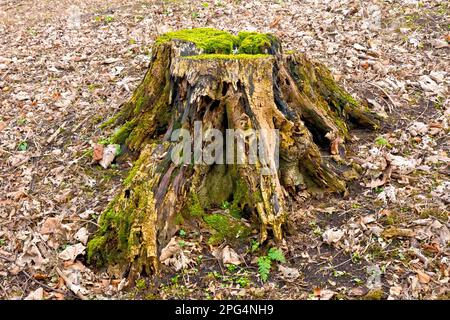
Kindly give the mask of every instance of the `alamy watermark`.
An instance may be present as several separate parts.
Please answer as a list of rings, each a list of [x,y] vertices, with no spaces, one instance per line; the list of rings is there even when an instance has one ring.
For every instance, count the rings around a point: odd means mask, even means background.
[[[277,170],[279,165],[279,129],[248,129],[244,130],[240,129],[226,129],[225,132],[212,128],[203,129],[203,125],[201,121],[195,121],[194,126],[193,135],[189,129],[182,128],[174,130],[171,135],[171,141],[176,143],[171,152],[171,158],[174,163],[178,165],[183,164],[206,165],[223,164],[251,165],[260,166],[261,174],[266,175],[274,174]]]

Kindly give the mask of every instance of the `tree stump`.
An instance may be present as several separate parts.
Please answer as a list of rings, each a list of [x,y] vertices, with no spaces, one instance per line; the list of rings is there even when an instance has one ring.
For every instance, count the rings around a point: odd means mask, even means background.
[[[168,33],[158,38],[152,49],[152,56],[148,71],[131,98],[107,124],[118,128],[110,141],[125,146],[137,159],[124,182],[122,191],[111,202],[100,218],[98,231],[88,245],[88,259],[99,264],[117,264],[129,266],[132,273],[152,273],[158,270],[160,253],[178,229],[179,222],[188,217],[193,217],[210,224],[217,232],[234,237],[249,235],[237,218],[244,215],[258,224],[261,243],[269,236],[281,241],[283,235],[282,228],[297,193],[305,189],[320,189],[332,192],[345,192],[346,184],[330,164],[330,159],[321,157],[321,150],[343,155],[345,141],[349,139],[349,124],[373,128],[379,125],[377,117],[364,107],[335,82],[330,72],[324,65],[308,60],[304,54],[293,52],[284,52],[278,39],[272,35],[247,32],[241,32],[236,36],[220,30],[202,28]],[[206,148],[208,137],[203,136],[203,142],[196,145],[185,145],[185,150],[179,150],[179,132],[188,132],[195,137],[209,129],[221,131],[228,143],[226,132],[231,129],[244,133],[250,131],[276,130],[278,136],[261,139],[259,147],[265,150],[267,158],[249,163],[227,162],[208,164],[195,152],[199,148]],[[218,208],[225,203],[231,216],[208,213],[210,209]],[[254,141],[245,138],[243,152],[249,149]],[[181,162],[172,161],[174,153],[185,160]],[[220,243],[221,237],[212,240]]]

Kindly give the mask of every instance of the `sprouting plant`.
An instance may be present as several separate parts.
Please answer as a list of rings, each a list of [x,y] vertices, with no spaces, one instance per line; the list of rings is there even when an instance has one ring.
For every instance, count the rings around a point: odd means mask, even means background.
[[[341,277],[347,274],[346,273],[345,271],[334,270],[333,272],[333,276],[337,278],[337,277]]]
[[[272,261],[276,261],[282,263],[286,263],[284,255],[280,249],[274,248],[270,248],[268,252],[268,256]]]
[[[283,263],[286,261],[284,255],[280,249],[275,248],[271,248],[266,256],[262,256],[257,259],[258,269],[261,279],[264,282],[268,280],[268,277],[271,269],[272,261]]]
[[[24,125],[25,123],[26,125],[27,119],[25,118],[21,118],[17,120],[17,124],[20,126]]]
[[[384,191],[384,188],[380,187],[376,187],[373,189],[375,193],[380,193]]]
[[[186,231],[182,229],[180,229],[179,232],[179,236],[181,237],[185,237],[186,235]]]
[[[106,145],[110,144],[110,140],[106,138],[104,139],[102,139],[97,142],[102,145]]]
[[[319,236],[323,235],[322,234],[322,228],[321,230],[320,226],[316,226],[313,231],[314,235]]]
[[[354,252],[351,257],[352,262],[354,263],[358,263],[361,259],[361,258],[358,252]]]
[[[227,270],[230,272],[234,272],[237,268],[237,266],[233,264],[228,264],[227,266]]]
[[[177,284],[180,276],[180,274],[178,274],[176,275],[171,278],[171,282],[174,284]]]
[[[223,201],[221,205],[221,209],[229,209],[231,205],[228,201]]]
[[[243,288],[249,286],[250,282],[250,280],[246,277],[242,276],[235,279],[235,283],[241,285],[239,286]]]
[[[193,19],[196,19],[201,15],[197,12],[193,12],[192,11],[191,16]]]
[[[259,249],[259,245],[260,245],[258,241],[254,240],[252,240],[251,243],[251,247],[250,251],[253,252],[254,252]]]
[[[380,136],[376,138],[375,143],[378,146],[382,147],[384,146],[389,147],[391,146],[387,140],[387,139],[381,136]]]
[[[21,151],[26,151],[28,148],[28,143],[25,141],[23,141],[19,143],[18,146],[18,150]]]
[[[104,18],[104,22],[107,23],[112,23],[110,22],[114,21],[114,17],[112,16],[105,16]]]
[[[202,7],[207,8],[209,7],[209,3],[208,2],[204,2],[200,5],[202,5]]]
[[[351,206],[352,209],[356,209],[361,208],[361,204],[360,204],[356,202],[357,203],[353,203]]]
[[[186,244],[186,242],[182,240],[181,239],[178,243],[178,244],[182,249]]]
[[[267,281],[270,272],[271,266],[271,259],[267,256],[261,256],[263,257],[259,257],[257,261],[258,265],[258,271],[263,282]]]
[[[135,282],[136,284],[136,288],[140,290],[142,290],[146,289],[147,285],[145,279],[139,279]]]

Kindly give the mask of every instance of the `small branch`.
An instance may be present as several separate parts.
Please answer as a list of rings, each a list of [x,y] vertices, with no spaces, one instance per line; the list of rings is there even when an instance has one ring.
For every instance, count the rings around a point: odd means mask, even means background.
[[[388,99],[392,105],[393,107],[397,107],[397,105],[390,95],[380,86],[376,84],[371,82],[366,82],[369,84],[379,89]],[[389,110],[392,114],[392,108],[388,108],[391,110]]]
[[[67,292],[65,292],[62,290],[51,287],[45,284],[34,278],[25,271],[23,269],[21,272],[30,280],[34,282],[40,286],[48,290],[52,291],[65,295],[67,295]],[[71,292],[70,295],[72,295]]]
[[[81,293],[79,288],[77,288],[63,272],[57,267],[56,266],[56,270],[59,275],[64,281],[69,290],[70,290],[74,293],[82,300],[88,300],[88,298]]]

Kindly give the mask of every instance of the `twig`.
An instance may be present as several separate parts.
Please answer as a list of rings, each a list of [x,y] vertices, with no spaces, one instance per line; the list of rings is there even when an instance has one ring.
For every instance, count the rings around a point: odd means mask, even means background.
[[[65,123],[64,121],[55,132],[48,138],[46,142],[48,143],[46,144],[49,144],[58,136],[62,129],[64,129],[65,124],[66,126],[67,121],[65,121]]]
[[[10,258],[0,255],[0,259],[6,260],[6,261],[10,262],[14,262],[15,260],[11,258]]]
[[[371,82],[366,82],[369,84],[379,89],[388,99],[392,105],[393,107],[397,107],[397,105],[390,95],[380,86],[376,84]],[[389,112],[392,113],[392,109],[393,108],[389,107]]]
[[[34,278],[25,271],[23,269],[21,272],[30,280],[31,280],[40,286],[48,290],[56,292],[61,294],[68,295],[68,293],[62,290],[51,287],[45,284]],[[69,292],[69,295],[75,297],[74,295]]]
[[[69,290],[70,290],[74,293],[82,300],[88,300],[88,298],[81,293],[78,287],[77,289],[75,286],[65,274],[57,267],[56,266],[56,270],[59,275],[64,281]]]

